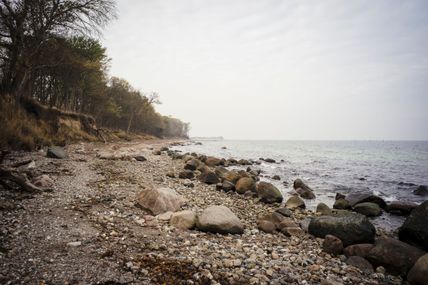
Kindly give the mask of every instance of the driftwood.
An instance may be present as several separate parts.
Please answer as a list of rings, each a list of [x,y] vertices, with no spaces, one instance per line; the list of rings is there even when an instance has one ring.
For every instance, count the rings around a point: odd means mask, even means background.
[[[4,181],[9,181],[15,183],[25,191],[30,192],[39,192],[43,190],[34,185],[28,180],[26,176],[23,175],[17,171],[13,169],[0,166],[0,180],[2,185],[6,185]]]

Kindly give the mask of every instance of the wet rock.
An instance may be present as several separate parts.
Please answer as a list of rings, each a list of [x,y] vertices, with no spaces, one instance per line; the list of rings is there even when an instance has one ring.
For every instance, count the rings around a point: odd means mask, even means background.
[[[54,185],[54,181],[47,175],[41,175],[35,178],[31,181],[33,185],[34,185],[41,188],[46,188],[51,187]]]
[[[420,246],[421,247],[428,251],[428,201],[425,201],[411,212],[410,216],[406,219],[404,223],[399,230],[399,239],[408,243]]]
[[[374,227],[366,217],[362,215],[353,213],[350,213],[346,215],[342,215],[322,216],[313,218],[310,223],[308,229],[309,233],[317,237],[323,238],[327,235],[333,235],[339,238],[343,242],[344,246],[361,243],[368,243],[373,242],[376,231]]]
[[[251,178],[245,177],[239,179],[235,186],[236,190],[236,192],[240,194],[244,194],[245,192],[250,191],[255,192],[256,190],[256,185],[255,181]]]
[[[186,211],[181,211],[173,213],[170,220],[170,224],[175,227],[177,228],[184,229],[191,229],[195,227],[196,223],[197,216],[194,212],[189,210],[184,210]]]
[[[190,179],[194,178],[194,172],[190,170],[182,170],[184,171],[180,171],[178,176],[179,176],[180,179]]]
[[[387,205],[386,211],[390,213],[390,214],[401,215],[409,215],[413,209],[415,209],[418,205],[417,203],[411,202],[410,202],[395,201]]]
[[[306,208],[305,202],[299,197],[297,196],[291,196],[285,203],[285,207],[289,209],[304,208],[302,209]]]
[[[371,263],[364,258],[359,256],[350,256],[346,261],[347,264],[355,267],[361,270],[366,273],[373,273],[374,271],[373,266],[370,264]]]
[[[48,148],[46,156],[50,158],[63,159],[68,158],[68,156],[62,147],[57,146],[53,146]]]
[[[371,193],[367,193],[355,192],[357,193],[352,193],[347,195],[345,199],[350,203],[352,207],[353,207],[358,204],[366,202],[370,202],[378,204],[382,209],[386,209],[386,202],[381,198]]]
[[[244,159],[240,159],[237,163],[240,165],[245,165],[243,166],[247,165],[251,165],[251,162],[248,160]]]
[[[228,181],[234,184],[238,183],[237,182],[241,177],[241,176],[237,171],[233,170],[232,171],[228,171],[224,176],[223,179]]]
[[[427,280],[428,274],[428,254],[424,255],[418,259],[414,266],[412,267],[407,276],[408,282],[412,285],[424,285],[428,284]]]
[[[179,210],[185,201],[175,190],[168,188],[149,188],[149,187],[141,191],[137,196],[137,204],[152,214],[157,215],[170,211],[175,212]]]
[[[214,171],[209,170],[205,170],[199,175],[198,179],[202,182],[208,184],[216,184],[220,182],[219,178],[217,176]]]
[[[343,198],[340,198],[336,200],[333,206],[334,209],[338,209],[345,210],[350,209],[352,208],[349,202]]]
[[[156,150],[152,152],[154,156],[155,155],[161,155],[162,154],[160,150]]]
[[[344,253],[347,257],[351,256],[355,256],[366,257],[374,246],[373,244],[357,244],[348,246],[344,249]]]
[[[242,234],[244,230],[244,227],[242,223],[230,209],[224,206],[210,206],[203,211],[197,218],[197,228],[203,231],[215,233],[226,234]]]
[[[343,244],[341,240],[335,236],[331,235],[326,235],[324,240],[323,243],[323,251],[330,254],[334,255],[338,255],[342,253],[343,249]]]
[[[315,199],[316,197],[312,189],[308,186],[300,179],[296,179],[293,184],[293,187],[300,196],[305,199]]]
[[[264,159],[265,162],[270,163],[276,163],[276,161],[275,160],[270,158],[268,158]]]
[[[386,269],[389,274],[405,276],[407,273],[413,266],[420,257],[425,254],[425,252],[417,248],[405,243],[395,239],[387,237],[382,237],[377,239],[375,245],[368,254],[367,259],[375,266],[382,266]]]
[[[428,190],[426,186],[422,185],[421,186],[417,186],[419,187],[413,191],[413,194],[420,196],[428,196]]]
[[[330,215],[332,214],[332,210],[325,204],[324,203],[320,203],[317,205],[316,212],[316,213],[320,213],[322,215]]]
[[[366,216],[372,217],[381,215],[382,211],[378,204],[377,204],[370,202],[364,202],[355,205],[353,210],[358,213],[362,214]]]
[[[281,193],[275,186],[270,183],[266,182],[259,182],[257,185],[257,193],[260,198],[262,202],[269,203],[274,203],[276,202],[281,203],[283,199],[283,197]]]

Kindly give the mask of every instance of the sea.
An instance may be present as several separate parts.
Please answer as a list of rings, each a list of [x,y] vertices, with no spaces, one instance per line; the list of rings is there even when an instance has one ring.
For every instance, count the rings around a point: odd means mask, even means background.
[[[262,158],[270,158],[276,160],[276,163],[267,163],[262,160],[260,165],[250,166],[263,172],[261,180],[270,182],[280,189],[286,200],[292,188],[293,181],[298,178],[303,179],[314,191],[318,198],[305,201],[308,208],[313,210],[319,202],[323,202],[332,207],[334,203],[336,193],[347,194],[353,192],[370,192],[381,197],[387,202],[398,201],[407,201],[421,203],[428,198],[415,195],[413,191],[420,185],[428,185],[428,141],[272,141],[250,140],[209,140],[207,141],[198,141],[203,144],[190,143],[176,148],[184,153],[193,152],[223,158],[247,159],[258,160]],[[402,223],[404,218],[390,215],[386,213],[374,219],[374,223],[389,229],[399,227]],[[280,181],[270,179],[274,174],[281,177]]]

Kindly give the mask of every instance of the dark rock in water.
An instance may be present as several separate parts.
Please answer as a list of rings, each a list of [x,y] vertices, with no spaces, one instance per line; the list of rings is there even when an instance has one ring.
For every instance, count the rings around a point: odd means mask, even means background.
[[[335,200],[344,199],[345,199],[346,196],[340,193],[336,193]]]
[[[221,166],[217,166],[219,167],[216,167],[214,171],[215,171],[216,175],[223,180],[229,171],[225,168]]]
[[[184,170],[180,172],[179,173],[178,175],[180,179],[190,179],[194,178],[194,173],[190,170]]]
[[[426,186],[422,185],[420,186],[416,189],[413,192],[413,194],[420,196],[428,196],[428,190]]]
[[[347,257],[351,256],[355,256],[366,257],[374,246],[373,244],[357,244],[348,246],[344,249],[344,253]]]
[[[143,155],[136,155],[135,154],[134,159],[138,161],[143,162],[147,160]]]
[[[300,179],[296,179],[293,184],[293,187],[300,196],[305,199],[315,199],[316,196],[315,195],[312,189],[308,186]]]
[[[354,211],[358,213],[362,214],[366,216],[372,217],[381,215],[382,211],[378,204],[373,203],[369,202],[362,202],[364,203],[360,203],[354,206]]]
[[[52,158],[60,159],[64,159],[68,157],[68,156],[65,152],[63,148],[58,146],[51,146],[53,147],[49,147],[47,151],[47,157]]]
[[[360,256],[350,256],[346,261],[347,264],[355,267],[361,270],[366,273],[373,273],[374,271],[373,267],[370,263],[369,261],[368,261],[364,258]]]
[[[338,209],[345,210],[350,209],[352,208],[349,202],[343,198],[340,198],[336,200],[333,206],[334,209]]]
[[[249,161],[245,159],[240,159],[238,162],[238,164],[243,165],[250,165],[253,164]]]
[[[162,154],[160,150],[156,150],[152,152],[154,153],[152,154],[157,155],[161,155]]]
[[[357,204],[366,202],[370,202],[378,204],[382,209],[386,209],[386,202],[381,198],[377,196],[370,193],[363,193],[357,192],[359,193],[354,193],[348,194],[345,198],[346,200],[350,202],[351,206],[355,206]]]
[[[255,181],[251,178],[247,177],[243,177],[239,179],[235,186],[237,194],[243,194],[248,191],[255,192],[256,190],[256,185]]]
[[[264,182],[259,182],[257,185],[257,193],[261,200],[262,201],[268,203],[274,203],[276,202],[281,203],[283,199],[283,197],[281,193],[275,186],[270,183]]]
[[[390,214],[401,215],[409,215],[413,209],[415,209],[418,205],[417,203],[411,202],[407,202],[395,201],[387,205],[386,211],[390,213]]]
[[[338,255],[342,253],[343,249],[343,244],[341,240],[335,236],[331,235],[326,235],[324,240],[323,243],[323,251],[332,255]]]
[[[300,196],[301,197],[305,199],[315,199],[316,197],[312,190],[302,188],[298,188],[297,190],[296,188],[296,191]]]
[[[408,243],[416,245],[421,247],[428,251],[428,201],[425,201],[411,212],[410,216],[407,218],[402,226],[399,230],[399,239]]]
[[[369,243],[374,241],[376,231],[375,228],[365,216],[350,212],[343,215],[322,216],[313,218],[310,223],[308,229],[309,233],[317,237],[323,238],[327,235],[333,235],[339,238],[343,242],[344,246],[361,243]]]
[[[316,212],[316,213],[320,213],[322,215],[330,215],[332,214],[332,210],[325,204],[324,203],[320,203],[317,205]]]
[[[274,211],[286,217],[291,217],[292,215],[292,211],[286,208],[279,208]]]
[[[285,203],[285,207],[289,209],[304,208],[302,209],[306,208],[305,202],[299,197],[297,196],[291,196]]]
[[[280,176],[279,175],[275,175],[271,177],[273,178],[271,179],[276,180],[281,180]]]
[[[216,184],[220,182],[219,178],[217,176],[214,171],[209,170],[205,170],[199,175],[198,179],[202,182],[206,183],[207,184]]]
[[[413,183],[403,182],[399,182],[398,185],[401,186],[415,186],[417,185]]]
[[[276,161],[275,160],[270,158],[268,158],[264,159],[265,162],[270,163],[276,163]]]
[[[236,216],[230,209],[224,206],[211,206],[207,208],[198,216],[196,224],[198,229],[208,232],[224,234],[242,234],[244,231],[244,227],[240,220]]]
[[[424,285],[428,284],[427,280],[428,274],[428,254],[426,254],[419,258],[415,264],[411,269],[408,274],[407,277],[408,282],[412,285]]]
[[[366,258],[375,266],[382,266],[386,269],[389,274],[397,275],[406,276],[407,273],[413,266],[420,257],[425,254],[425,252],[417,248],[405,243],[395,239],[387,237],[382,237],[377,239],[375,245]]]

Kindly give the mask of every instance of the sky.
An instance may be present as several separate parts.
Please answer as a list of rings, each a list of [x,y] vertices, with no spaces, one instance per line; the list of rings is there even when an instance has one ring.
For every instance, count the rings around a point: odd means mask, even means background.
[[[162,104],[156,107],[163,115],[171,115],[191,124],[190,136],[222,136],[229,139],[320,139],[363,139],[428,140],[428,1],[368,0],[349,1],[341,0],[306,1],[272,0],[117,0],[118,18],[105,29],[102,41],[111,59],[110,75],[127,79],[135,88],[147,93],[154,91],[159,93]]]

